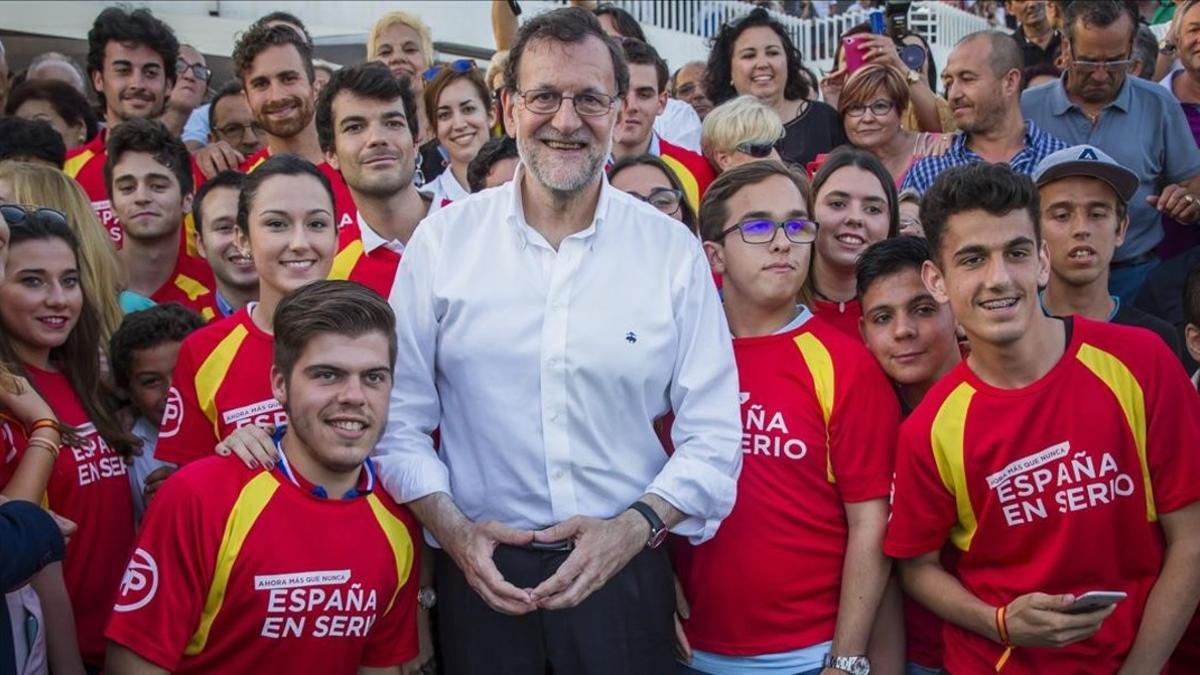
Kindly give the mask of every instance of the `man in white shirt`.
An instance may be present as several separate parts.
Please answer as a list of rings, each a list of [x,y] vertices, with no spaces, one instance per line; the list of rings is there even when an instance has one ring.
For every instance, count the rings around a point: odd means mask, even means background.
[[[409,241],[392,292],[399,346],[389,425],[379,446],[379,475],[389,492],[416,512],[436,547],[440,632],[445,673],[664,673],[673,671],[673,581],[665,551],[657,547],[668,529],[697,543],[710,538],[732,507],[741,464],[739,406],[730,334],[699,243],[673,220],[609,186],[602,173],[630,78],[620,50],[585,9],[564,8],[536,16],[524,25],[509,58],[501,101],[507,126],[516,139],[522,163],[512,183],[453,204],[427,217]],[[668,412],[674,450],[668,455],[657,432]],[[429,435],[439,429],[441,446],[436,453]]]

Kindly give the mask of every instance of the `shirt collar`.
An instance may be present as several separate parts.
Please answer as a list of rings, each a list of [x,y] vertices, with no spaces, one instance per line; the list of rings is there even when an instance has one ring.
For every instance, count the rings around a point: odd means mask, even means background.
[[[232,305],[221,293],[219,289],[215,289],[215,299],[217,307],[223,317],[227,317],[231,315],[236,311]]]
[[[364,253],[369,254],[381,247],[386,247],[396,253],[402,254],[406,246],[397,239],[386,239],[376,232],[364,219],[361,212],[356,212],[356,220],[359,228],[360,236],[363,246]]]
[[[313,496],[322,499],[329,499],[328,494],[323,486],[313,484],[291,468],[281,446],[281,439],[286,432],[287,426],[281,426],[272,436],[280,459],[275,469],[290,482]],[[357,485],[346,493],[341,499],[348,500],[369,495],[373,490],[375,482],[375,475],[372,463],[369,458],[363,462],[363,470],[360,474]]]
[[[1062,115],[1072,108],[1080,108],[1077,104],[1070,100],[1066,88],[1068,72],[1064,72],[1061,76],[1057,85],[1053,88],[1050,101],[1055,115]],[[1126,113],[1130,110],[1132,99],[1132,76],[1127,75],[1117,95],[1114,100],[1105,105],[1104,108],[1115,107]]]
[[[540,242],[546,244],[544,237],[528,224],[525,218],[521,195],[521,188],[526,171],[523,163],[519,163],[515,171],[513,180],[503,186],[509,193],[509,207],[504,219],[516,230],[521,239],[522,248]],[[591,225],[582,231],[572,235],[567,239],[586,239],[588,248],[593,247],[598,226],[607,217],[611,202],[611,197],[614,190],[608,181],[605,172],[601,171],[601,190]]]

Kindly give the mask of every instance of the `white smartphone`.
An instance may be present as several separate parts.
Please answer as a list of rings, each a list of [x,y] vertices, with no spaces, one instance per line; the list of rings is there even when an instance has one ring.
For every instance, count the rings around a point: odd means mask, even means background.
[[[1073,603],[1062,611],[1069,614],[1078,614],[1089,613],[1109,606],[1126,599],[1128,593],[1117,591],[1091,591],[1078,596]]]

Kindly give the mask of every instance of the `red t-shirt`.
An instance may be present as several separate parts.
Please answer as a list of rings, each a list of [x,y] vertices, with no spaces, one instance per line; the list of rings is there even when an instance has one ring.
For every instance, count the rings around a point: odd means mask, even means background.
[[[738,500],[713,539],[695,547],[677,540],[673,559],[692,612],[684,624],[690,644],[696,649],[734,656],[770,654],[812,646],[833,638],[848,534],[845,504],[887,497],[890,491],[899,407],[891,384],[862,344],[850,341],[816,317],[796,329],[776,335],[734,339],[744,422],[742,471],[738,480]]]
[[[860,302],[857,298],[846,302],[838,302],[815,299],[810,310],[828,323],[857,342],[863,342],[859,321],[863,315],[863,310]]]
[[[286,415],[271,391],[270,370],[273,359],[273,337],[259,329],[249,317],[252,304],[187,336],[181,345],[168,396],[168,404],[157,442],[155,457],[166,462],[182,464],[212,455],[216,444],[227,437],[233,430],[249,424],[269,423],[278,426],[286,423]]]
[[[389,298],[402,254],[385,246],[379,246],[370,252],[366,252],[357,219],[349,225],[340,229],[339,234],[338,250],[328,278],[336,280],[349,280],[357,282],[369,288],[385,298]]]
[[[98,435],[66,377],[62,373],[45,371],[25,364],[29,378],[61,422],[75,428],[82,441],[77,447],[62,446],[47,486],[45,506],[77,524],[78,529],[67,547],[63,566],[65,583],[73,608],[80,652],[85,664],[103,666],[105,647],[103,629],[123,574],[124,564],[133,545],[134,525],[132,499],[124,460]],[[5,461],[0,472],[0,486],[7,484],[24,454],[27,440],[22,425],[5,415],[2,433],[5,440]]]
[[[207,322],[221,315],[216,299],[216,283],[212,270],[204,259],[188,256],[182,249],[176,260],[176,265],[169,280],[153,293],[149,298],[158,304],[178,303],[197,313]]]
[[[659,138],[660,159],[670,167],[683,186],[686,198],[694,213],[698,213],[701,201],[708,187],[716,179],[716,174],[713,168],[703,156],[682,147],[671,144]]]
[[[1200,500],[1200,402],[1163,341],[1150,331],[1074,318],[1072,338],[1062,359],[1041,380],[1021,389],[997,389],[981,381],[964,362],[940,381],[904,423],[900,437],[893,511],[884,552],[902,560],[940,549],[947,540],[960,551],[956,574],[967,590],[991,605],[1001,605],[1029,592],[1081,594],[1093,590],[1125,591],[1129,594],[1094,637],[1061,649],[1016,648],[1003,671],[1008,673],[1117,672],[1133,643],[1149,592],[1161,569],[1166,543],[1157,517]],[[991,672],[1005,649],[997,642],[948,623],[945,627],[945,667],[952,672]]]
[[[418,654],[416,622],[419,551],[418,529],[411,513],[380,490],[347,499],[323,499],[291,482],[279,469],[269,472],[246,469],[238,459],[213,456],[183,468],[163,485],[147,512],[107,627],[106,637],[173,673],[356,673],[359,666],[390,667],[409,661]]]
[[[354,224],[357,211],[353,198],[339,171],[324,161],[315,166],[329,179],[333,192],[336,224],[339,229]],[[239,167],[239,171],[243,173],[251,173],[271,155],[269,148],[265,148],[245,159]]]

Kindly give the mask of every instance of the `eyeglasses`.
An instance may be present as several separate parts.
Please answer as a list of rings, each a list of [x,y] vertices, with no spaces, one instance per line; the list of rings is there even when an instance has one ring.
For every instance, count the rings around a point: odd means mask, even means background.
[[[200,63],[190,63],[180,57],[176,64],[176,73],[183,76],[189,69],[194,77],[199,81],[207,83],[210,79],[212,75],[212,70]]]
[[[719,240],[736,230],[740,230],[743,241],[749,244],[768,244],[774,240],[777,229],[782,228],[787,239],[793,243],[804,244],[812,243],[816,238],[819,226],[817,222],[805,219],[794,219],[783,221],[775,221],[767,219],[748,219],[730,227],[720,233]]]
[[[583,93],[572,96],[566,96],[559,92],[551,90],[536,90],[523,92],[519,90],[515,91],[523,102],[526,109],[537,114],[553,114],[559,110],[564,100],[570,100],[575,108],[576,113],[582,116],[601,116],[609,113],[617,102],[621,100],[619,97],[600,93]]]
[[[28,221],[38,221],[45,224],[67,227],[68,223],[65,214],[58,210],[42,207],[27,207],[11,204],[2,204],[0,208],[0,215],[8,225],[16,225]]]
[[[735,149],[740,153],[748,155],[757,159],[762,159],[768,157],[775,148],[774,142],[760,141],[752,141],[737,145]]]
[[[465,73],[476,68],[475,62],[470,59],[460,59],[449,63],[431,67],[422,72],[424,81],[428,82],[432,80],[444,70],[449,70],[455,73]]]
[[[679,210],[682,203],[683,194],[681,190],[669,188],[660,187],[652,190],[648,196],[644,196],[636,192],[629,191],[628,194],[653,206],[661,212],[667,215],[673,215]]]
[[[239,138],[244,136],[246,130],[250,130],[257,136],[262,135],[264,130],[255,122],[240,123],[234,122],[230,123],[223,125],[217,129],[218,134],[224,137],[235,137]]]
[[[1115,73],[1127,70],[1135,63],[1135,59],[1127,59],[1107,61],[1098,61],[1078,60],[1072,52],[1071,57],[1071,68],[1075,69],[1082,73],[1091,73],[1101,70],[1111,73]]]
[[[876,101],[868,105],[860,104],[855,104],[847,106],[844,112],[845,116],[856,118],[864,116],[867,111],[870,111],[873,116],[878,117],[884,116],[891,112],[895,108],[895,104],[890,101]]]
[[[901,216],[898,222],[901,231],[908,230],[923,230],[923,224],[919,219]]]

